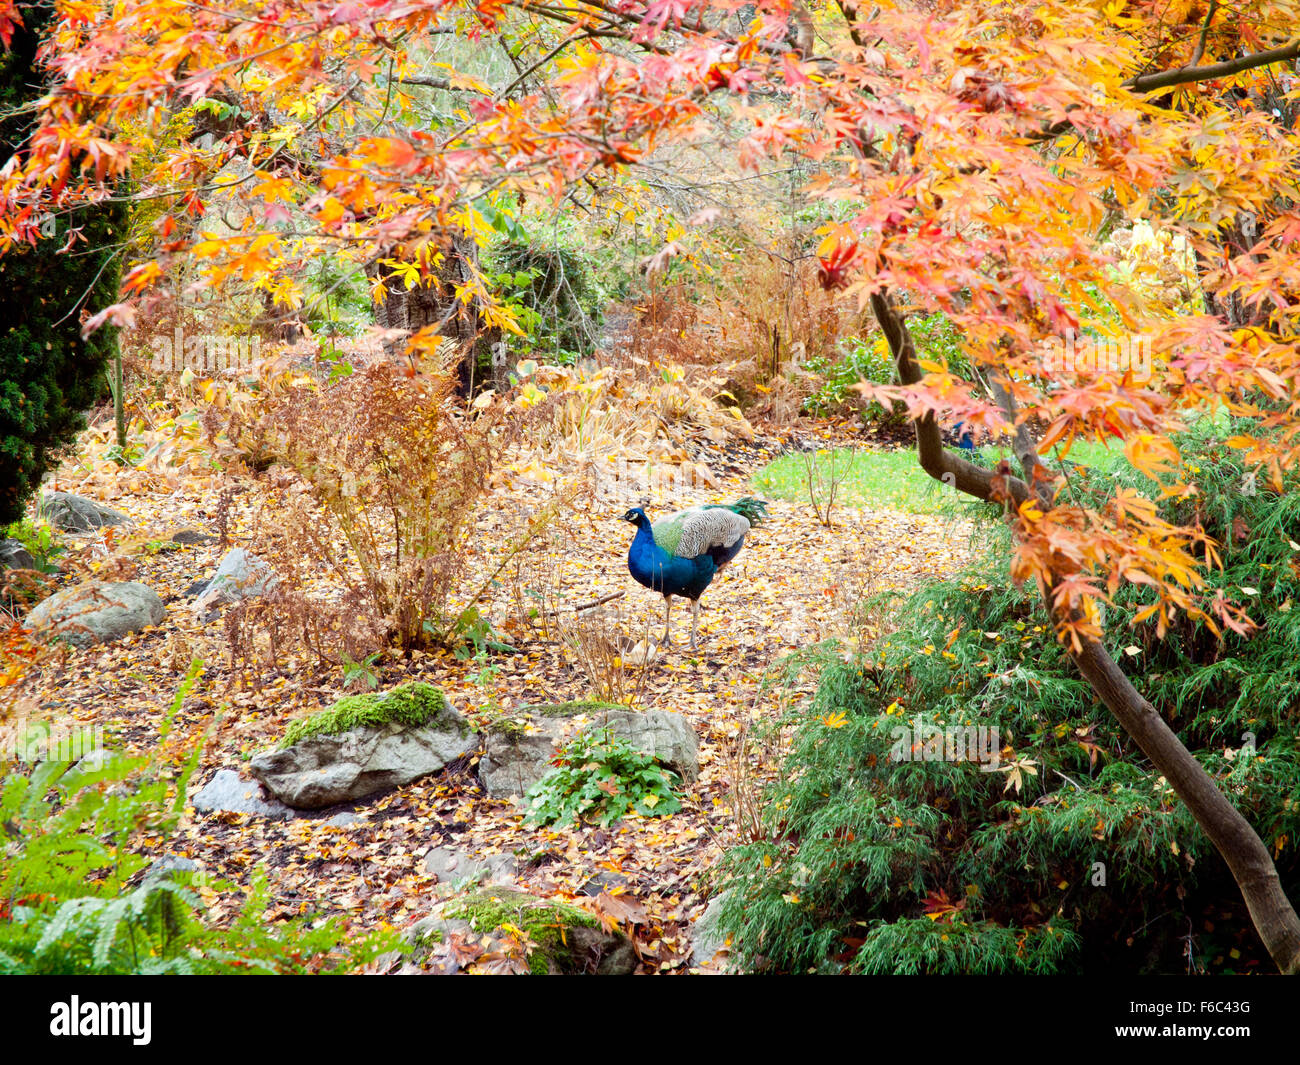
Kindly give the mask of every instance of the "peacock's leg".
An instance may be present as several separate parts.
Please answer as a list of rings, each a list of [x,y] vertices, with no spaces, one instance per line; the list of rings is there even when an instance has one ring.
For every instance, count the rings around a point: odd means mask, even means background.
[[[671,642],[669,632],[669,620],[671,612],[672,600],[672,596],[665,596],[666,604],[665,627],[661,642],[664,647],[669,646]]]
[[[699,620],[700,602],[698,598],[692,601],[692,620],[691,641],[690,645],[693,650],[697,647],[697,633]]]

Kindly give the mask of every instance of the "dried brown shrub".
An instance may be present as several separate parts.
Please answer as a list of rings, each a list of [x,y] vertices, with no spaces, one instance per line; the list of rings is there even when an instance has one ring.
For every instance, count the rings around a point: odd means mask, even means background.
[[[588,683],[589,698],[636,706],[645,695],[647,680],[656,655],[650,614],[634,615],[624,610],[621,603],[598,605],[589,609],[562,609],[555,614],[554,621],[566,659],[584,675]]]
[[[318,577],[327,573],[335,589],[330,601],[346,603],[346,620],[336,615],[327,626],[361,652],[364,633],[381,633],[383,643],[409,649],[452,642],[461,615],[479,598],[494,572],[469,591],[475,553],[475,514],[489,491],[491,476],[518,441],[527,418],[503,401],[468,410],[456,398],[454,377],[443,365],[410,377],[389,363],[376,363],[334,384],[300,376],[265,393],[262,403],[225,421],[225,432],[238,448],[251,439],[303,479],[311,508],[288,508],[283,521],[287,559],[300,558]],[[286,591],[278,603],[284,610],[283,632],[293,632],[307,646],[318,646],[324,637],[303,620],[310,609]],[[523,547],[563,504],[563,499],[547,498],[503,546],[506,558]],[[303,571],[286,582],[288,588],[306,588],[314,575]]]
[[[651,367],[668,361],[688,367],[688,380],[706,371],[717,379],[714,393],[725,393],[746,412],[783,422],[797,415],[802,401],[818,387],[817,378],[800,369],[808,359],[841,359],[841,341],[875,328],[853,300],[823,289],[818,282],[815,256],[757,251],[751,256],[705,274],[696,285],[677,284],[654,289],[642,302],[631,332],[630,355]]]

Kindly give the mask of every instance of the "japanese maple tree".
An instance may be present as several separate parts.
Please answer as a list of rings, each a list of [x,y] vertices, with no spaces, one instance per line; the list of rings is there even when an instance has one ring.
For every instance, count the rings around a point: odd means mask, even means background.
[[[1263,842],[1102,645],[1099,612],[1123,582],[1146,587],[1151,602],[1137,620],[1164,635],[1177,617],[1244,634],[1255,624],[1241,603],[1202,594],[1201,567],[1216,564],[1216,547],[1195,524],[1168,525],[1148,498],[1118,490],[1101,506],[1085,503],[1046,455],[1081,439],[1122,441],[1127,459],[1171,495],[1195,499],[1197,488],[1171,436],[1195,415],[1227,411],[1237,426],[1230,440],[1273,492],[1300,452],[1297,160],[1297,7],[1291,0],[1036,3],[941,0],[871,4],[717,0],[274,0],[191,4],[178,0],[64,1],[45,57],[56,79],[26,148],[0,171],[0,251],[35,239],[45,217],[109,195],[124,176],[156,211],[152,246],[126,269],[121,299],[89,321],[125,324],[179,261],[200,264],[205,287],[256,284],[286,308],[300,300],[302,267],[324,253],[420,272],[434,269],[446,234],[477,234],[517,196],[561,198],[644,162],[665,145],[708,135],[711,111],[747,126],[736,159],[745,168],[794,155],[817,168],[807,193],[827,205],[820,252],[823,284],[873,310],[897,362],[898,384],[868,389],[876,400],[903,402],[915,423],[918,459],[927,473],[976,498],[1002,504],[1016,535],[1012,575],[1035,583],[1079,671],[1191,810],[1236,877],[1260,936],[1281,971],[1300,972],[1300,926]],[[1145,221],[1190,251],[1202,305],[1173,307],[1116,269],[1101,235],[1124,219]],[[1052,370],[1047,353],[1089,331],[1106,338],[1150,337],[1151,373],[1092,367],[1085,373]],[[906,319],[912,312],[942,312],[961,330],[970,379],[918,359]],[[956,421],[1009,445],[1015,458],[990,471],[943,448],[940,425]],[[514,74],[487,84],[462,62],[495,42],[509,54]],[[435,124],[420,121],[420,93],[454,93],[458,102]],[[198,224],[209,205],[237,202],[233,224],[215,233]],[[0,37],[7,41],[24,5],[0,0]],[[485,296],[482,278],[468,277],[457,290],[465,302]],[[487,325],[511,328],[500,312]]]

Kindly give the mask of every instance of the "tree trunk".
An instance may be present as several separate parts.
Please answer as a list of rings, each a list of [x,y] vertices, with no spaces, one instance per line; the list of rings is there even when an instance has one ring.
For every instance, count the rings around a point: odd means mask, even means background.
[[[1282,974],[1300,974],[1300,921],[1284,891],[1269,852],[1250,824],[1224,795],[1151,704],[1142,697],[1104,647],[1094,641],[1085,641],[1080,652],[1071,654],[1081,674],[1186,805],[1227,864],[1242,893],[1258,933]]]
[[[1258,934],[1282,974],[1300,974],[1300,920],[1281,886],[1276,868],[1262,840],[1150,704],[1142,697],[1100,642],[1086,641],[1072,657],[1083,677],[1180,797],[1225,861],[1241,891]],[[929,475],[970,495],[990,502],[1008,495],[1018,503],[1034,495],[1043,500],[1050,493],[1038,455],[1018,438],[1017,451],[1027,451],[1021,458],[1027,481],[1014,477],[1004,463],[992,474],[944,450],[937,422],[932,413],[915,423],[919,461]],[[883,291],[871,296],[872,309],[891,348],[902,384],[918,384],[923,376],[909,329]],[[1007,415],[1013,416],[1011,397],[1004,387],[993,390]],[[1049,588],[1047,598],[1048,615],[1053,614]]]

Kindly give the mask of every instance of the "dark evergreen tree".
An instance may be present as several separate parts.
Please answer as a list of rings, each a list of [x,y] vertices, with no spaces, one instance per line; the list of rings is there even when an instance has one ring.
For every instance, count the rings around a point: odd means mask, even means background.
[[[107,387],[105,367],[117,343],[114,329],[105,327],[84,341],[81,336],[81,318],[117,300],[121,263],[113,249],[126,233],[126,204],[106,203],[58,214],[36,246],[15,247],[0,257],[0,428],[0,525],[20,517],[23,503],[36,489],[53,455],[84,426],[83,412],[104,396]],[[52,1],[18,4],[25,25],[15,32],[10,50],[0,57],[0,164],[21,153],[33,127],[32,106],[49,90],[36,55],[43,35],[54,19]],[[64,252],[71,231],[79,231],[79,238]]]

